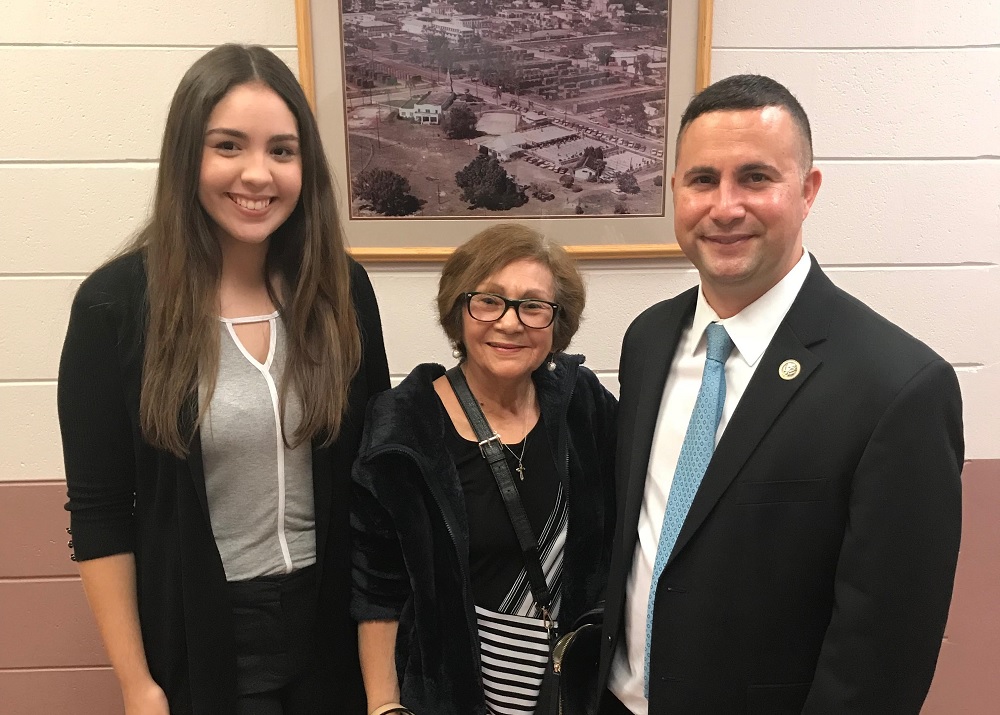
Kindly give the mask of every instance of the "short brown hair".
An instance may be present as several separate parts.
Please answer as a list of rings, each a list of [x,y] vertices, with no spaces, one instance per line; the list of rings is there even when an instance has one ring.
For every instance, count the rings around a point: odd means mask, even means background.
[[[674,155],[679,157],[681,140],[688,126],[701,115],[713,112],[753,110],[768,107],[778,107],[788,112],[798,130],[802,146],[800,161],[803,174],[813,166],[813,149],[811,129],[808,117],[803,107],[786,87],[772,78],[762,75],[743,74],[726,77],[705,88],[690,101],[682,116]]]
[[[536,260],[548,268],[553,275],[555,288],[555,301],[559,306],[553,330],[553,352],[559,352],[567,348],[578,329],[586,300],[586,291],[583,280],[574,260],[564,248],[538,231],[516,223],[505,223],[493,226],[478,233],[456,249],[445,263],[441,274],[437,299],[440,323],[449,339],[464,353],[463,328],[464,293],[475,290],[477,285],[512,262],[523,259]]]

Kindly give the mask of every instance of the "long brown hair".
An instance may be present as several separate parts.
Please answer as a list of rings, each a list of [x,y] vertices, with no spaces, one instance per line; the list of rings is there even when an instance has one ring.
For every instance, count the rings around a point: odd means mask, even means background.
[[[205,129],[212,109],[234,87],[252,82],[267,86],[282,98],[298,123],[302,168],[302,187],[299,202],[288,219],[270,237],[264,272],[268,293],[281,312],[289,343],[280,403],[284,406],[289,390],[294,390],[302,402],[302,421],[287,443],[294,446],[315,438],[327,445],[338,435],[351,381],[360,364],[361,342],[350,287],[350,264],[338,218],[329,167],[323,153],[317,123],[300,86],[286,64],[264,47],[226,44],[209,51],[186,72],[173,97],[165,127],[152,215],[128,250],[143,252],[148,279],[148,313],[139,416],[145,440],[182,458],[215,390],[220,351],[217,303],[222,266],[221,250],[197,196]],[[196,415],[184,415],[185,406],[198,395],[199,381],[205,392]],[[270,280],[280,280],[283,301]]]

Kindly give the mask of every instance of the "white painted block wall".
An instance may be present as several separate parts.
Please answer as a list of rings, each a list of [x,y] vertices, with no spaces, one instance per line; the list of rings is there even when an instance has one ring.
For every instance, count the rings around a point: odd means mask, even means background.
[[[715,0],[713,79],[748,70],[770,74],[788,85],[803,102],[813,122],[817,160],[826,178],[806,230],[806,243],[839,284],[935,348],[958,368],[965,398],[968,458],[999,458],[1000,325],[1000,103],[1000,3],[996,0],[918,0],[904,4],[838,0],[823,4],[783,0]],[[183,71],[207,48],[226,41],[256,42],[270,47],[295,68],[296,58],[293,0],[247,0],[238,7],[216,0],[133,0],[129,3],[5,0],[0,33],[0,279],[0,481],[58,479],[63,474],[54,402],[56,368],[71,296],[82,277],[118,247],[141,222],[148,205],[166,106]],[[573,346],[614,390],[620,340],[631,318],[649,304],[693,285],[697,276],[684,261],[587,263],[590,310]],[[391,370],[398,380],[418,361],[452,361],[434,316],[435,267],[378,264],[369,268],[381,305]]]

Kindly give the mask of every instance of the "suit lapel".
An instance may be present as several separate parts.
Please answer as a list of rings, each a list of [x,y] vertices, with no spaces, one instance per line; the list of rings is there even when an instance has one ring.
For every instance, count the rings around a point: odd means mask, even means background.
[[[771,429],[789,402],[799,390],[806,388],[811,375],[822,363],[809,347],[826,338],[831,312],[831,303],[834,287],[813,258],[812,268],[799,294],[762,357],[714,453],[673,549],[668,565],[691,539],[762,440]],[[796,360],[801,367],[795,379],[783,379],[779,374],[779,367],[787,360]]]
[[[694,288],[665,304],[662,312],[655,315],[642,334],[640,343],[632,347],[630,359],[635,361],[635,374],[628,377],[632,387],[632,407],[620,429],[620,446],[628,445],[628,460],[618,474],[618,494],[620,502],[624,504],[621,521],[624,528],[623,537],[619,542],[622,554],[629,566],[638,536],[637,527],[644,493],[650,453],[666,380],[682,332],[692,319],[698,289]]]

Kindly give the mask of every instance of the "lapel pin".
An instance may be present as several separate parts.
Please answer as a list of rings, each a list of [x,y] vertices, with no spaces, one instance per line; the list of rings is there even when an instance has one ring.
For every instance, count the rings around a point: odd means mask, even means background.
[[[793,380],[798,376],[801,370],[801,365],[797,360],[789,359],[781,363],[778,369],[778,373],[781,378],[785,380]]]

